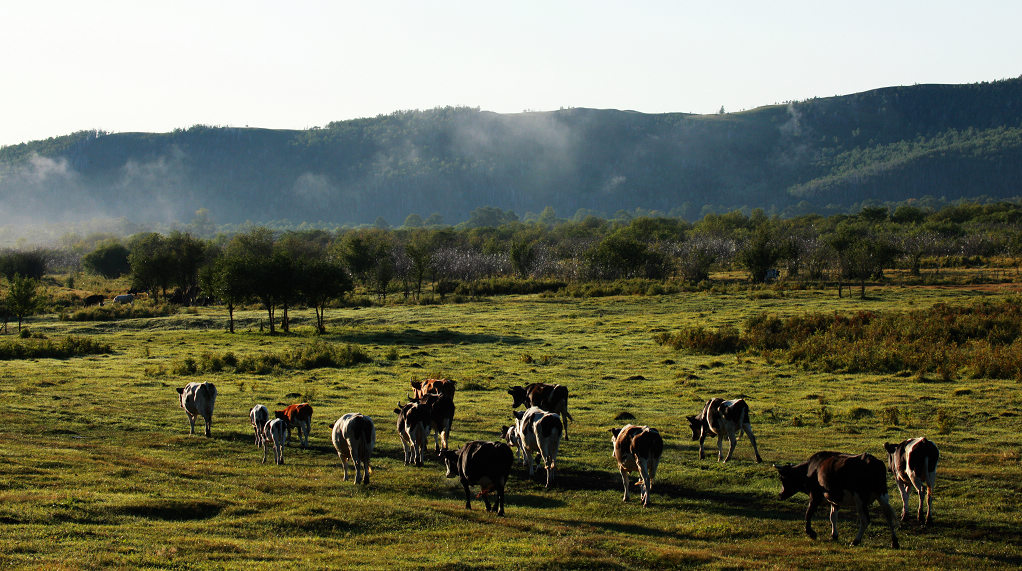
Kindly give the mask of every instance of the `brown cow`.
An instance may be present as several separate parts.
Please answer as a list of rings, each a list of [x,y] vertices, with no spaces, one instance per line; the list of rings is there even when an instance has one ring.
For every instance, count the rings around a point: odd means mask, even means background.
[[[567,429],[568,420],[574,420],[568,411],[568,388],[561,385],[540,383],[532,383],[524,386],[509,387],[508,393],[513,399],[512,409],[524,404],[528,408],[535,406],[547,411],[559,414],[563,424],[565,441],[569,439]]]
[[[307,448],[313,410],[309,403],[301,403],[287,406],[284,410],[275,411],[275,417],[287,421],[288,435],[288,440],[290,437],[290,432],[292,428],[297,428],[299,433],[300,442],[302,449]]]
[[[842,506],[856,507],[859,524],[858,534],[852,542],[853,546],[860,543],[869,522],[868,506],[874,501],[880,502],[882,514],[891,528],[891,546],[898,549],[899,545],[895,532],[895,524],[887,490],[886,469],[883,462],[869,454],[854,455],[823,451],[812,455],[807,461],[797,465],[776,466],[783,487],[778,497],[785,499],[799,492],[805,492],[810,498],[805,517],[805,531],[812,540],[818,536],[811,526],[811,520],[820,503],[827,502],[831,505],[830,518],[832,526],[831,539],[837,540],[837,509]]]
[[[919,437],[903,441],[899,444],[885,443],[884,447],[888,454],[890,470],[893,474],[903,502],[901,520],[905,520],[910,486],[919,494],[919,505],[917,513],[917,520],[924,525],[932,524],[932,499],[936,476],[936,469],[939,458],[939,451],[935,444],[923,437]],[[924,521],[922,512],[924,500],[926,504],[926,517]]]
[[[394,411],[398,416],[396,426],[401,439],[404,453],[404,461],[406,465],[413,464],[422,467],[428,438],[431,426],[431,406],[425,403],[411,402],[403,405],[399,403]]]
[[[447,396],[453,399],[456,389],[456,382],[448,379],[428,379],[421,381],[411,381],[411,386],[413,390],[413,395],[412,399],[420,399],[431,393],[439,393]]]
[[[617,461],[622,478],[624,489],[623,501],[627,501],[629,497],[629,472],[638,471],[642,490],[641,497],[643,506],[648,507],[650,503],[649,497],[658,466],[663,450],[663,441],[658,431],[647,426],[638,426],[627,424],[623,427],[611,429],[612,437],[612,455]]]
[[[748,436],[754,450],[756,462],[762,462],[749,418],[749,407],[743,399],[725,401],[720,398],[713,398],[706,403],[702,412],[697,416],[691,416],[687,417],[693,432],[692,440],[699,440],[699,458],[704,459],[704,441],[707,436],[716,435],[718,440],[718,462],[722,459],[725,463],[730,460],[736,445],[738,436],[744,431]],[[725,435],[729,441],[729,452],[725,458],[722,452],[722,442]]]

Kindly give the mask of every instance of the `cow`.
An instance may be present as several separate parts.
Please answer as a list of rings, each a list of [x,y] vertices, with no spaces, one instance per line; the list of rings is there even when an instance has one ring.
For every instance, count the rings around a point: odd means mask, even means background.
[[[114,297],[113,300],[115,303],[122,304],[132,304],[135,298],[135,296],[131,294],[122,294]]]
[[[194,427],[197,417],[202,416],[205,423],[205,436],[210,438],[212,417],[217,391],[215,385],[211,382],[200,383],[196,382],[191,382],[182,388],[176,388],[179,394],[180,404],[188,416],[190,425],[190,436],[195,433]]]
[[[523,412],[515,412],[516,424],[516,436],[522,457],[527,464],[530,478],[534,475],[534,465],[533,456],[537,454],[546,472],[546,480],[545,487],[549,488],[553,484],[556,474],[556,459],[562,432],[562,422],[559,414],[545,411],[539,407],[533,406]]]
[[[448,449],[448,442],[455,412],[455,405],[451,396],[441,393],[431,393],[413,400],[430,405],[430,422],[435,445],[435,452]]]
[[[274,450],[275,464],[280,465],[284,464],[283,450],[286,441],[288,428],[286,420],[281,418],[275,418],[268,421],[264,426],[262,432],[263,454],[262,463],[266,462],[268,448],[272,446]]]
[[[448,379],[428,379],[421,381],[411,381],[411,385],[413,392],[412,400],[416,399],[420,399],[431,393],[440,393],[449,397],[453,400],[456,389],[456,382]]]
[[[450,478],[459,477],[464,488],[466,500],[466,509],[471,509],[471,496],[469,488],[472,485],[479,485],[481,489],[480,494],[484,500],[488,512],[494,511],[501,517],[505,516],[504,505],[505,486],[510,474],[514,456],[510,448],[503,442],[469,441],[457,451],[445,450],[440,452],[439,456],[446,468],[446,477]],[[488,496],[489,492],[496,492],[496,501],[492,508]]]
[[[348,413],[339,418],[336,422],[328,425],[332,430],[332,441],[340,459],[344,470],[344,481],[348,476],[348,460],[350,459],[354,466],[356,484],[369,484],[369,476],[371,472],[370,460],[375,444],[376,433],[373,421],[370,417],[357,413]]]
[[[659,462],[663,452],[663,439],[657,430],[649,427],[627,424],[621,428],[610,429],[612,436],[612,456],[616,459],[621,476],[624,489],[623,501],[629,501],[629,472],[637,471],[639,476],[638,484],[642,486],[641,499],[644,507],[648,507],[650,503],[650,494]]]
[[[886,468],[882,462],[868,453],[853,455],[830,451],[823,451],[812,455],[807,461],[797,465],[776,466],[782,487],[779,497],[783,500],[799,492],[805,492],[810,498],[805,515],[805,532],[812,540],[818,536],[811,526],[811,520],[818,506],[824,502],[830,503],[831,539],[838,541],[837,518],[839,506],[856,507],[859,524],[858,533],[851,545],[859,545],[869,522],[868,507],[875,501],[879,502],[882,513],[891,530],[891,548],[899,548],[893,515],[889,502],[886,478]]]
[[[516,457],[516,461],[520,459],[523,465],[526,465],[526,460],[521,453],[521,444],[518,435],[517,424],[513,424],[510,426],[502,426],[499,435],[502,441],[506,442],[515,453]]]
[[[897,444],[885,443],[884,447],[888,454],[888,464],[902,498],[903,506],[900,518],[903,522],[906,517],[910,485],[919,495],[919,505],[917,513],[917,520],[924,525],[932,524],[932,497],[935,484],[937,463],[939,459],[939,451],[935,444],[923,437],[916,437]],[[926,506],[926,516],[923,520],[923,504],[925,500]]]
[[[692,440],[699,440],[699,458],[704,460],[704,441],[707,436],[716,435],[718,442],[718,461],[726,462],[731,459],[738,438],[743,430],[747,434],[754,449],[756,462],[762,462],[749,418],[749,408],[744,399],[740,399],[725,401],[719,398],[713,398],[707,402],[699,415],[687,417],[693,433]],[[728,455],[723,458],[722,447],[722,440],[726,436],[730,443]]]
[[[283,420],[287,422],[288,435],[287,438],[289,441],[292,428],[297,428],[299,434],[300,444],[303,449],[307,447],[313,411],[312,406],[308,403],[301,403],[287,406],[284,410],[279,410],[275,411],[275,417]]]
[[[423,458],[426,448],[431,425],[431,406],[425,403],[411,402],[403,405],[399,403],[394,412],[398,415],[397,424],[397,429],[402,442],[404,453],[404,461],[406,465],[414,464],[421,467],[423,463]]]
[[[269,412],[266,406],[257,403],[250,411],[250,421],[254,430],[256,446],[262,446],[263,428],[269,419]]]
[[[557,413],[562,417],[564,439],[568,441],[567,420],[574,420],[568,411],[568,389],[562,385],[539,383],[532,383],[527,385],[510,387],[507,393],[513,397],[512,409],[524,404],[527,408],[535,406],[547,411]]]
[[[105,299],[104,295],[97,294],[87,296],[83,300],[83,306],[88,307],[96,305],[103,306]]]

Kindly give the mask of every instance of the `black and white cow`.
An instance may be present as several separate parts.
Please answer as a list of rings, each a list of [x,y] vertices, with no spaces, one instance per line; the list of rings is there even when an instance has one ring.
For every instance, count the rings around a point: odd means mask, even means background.
[[[554,482],[556,475],[556,461],[562,430],[562,421],[560,415],[534,406],[523,412],[515,412],[516,424],[516,437],[522,456],[528,467],[530,478],[534,475],[535,470],[533,456],[537,454],[546,472],[546,481],[545,485],[548,489]]]
[[[448,442],[455,412],[455,406],[451,395],[444,393],[429,393],[413,400],[430,405],[430,422],[435,445],[435,453],[443,449],[448,449]]]
[[[284,459],[283,452],[287,436],[288,429],[286,420],[279,418],[274,418],[267,422],[263,428],[263,454],[262,463],[266,463],[268,448],[272,446],[274,452],[275,464],[280,465],[284,465]]]
[[[403,405],[399,404],[393,411],[398,415],[397,428],[404,451],[404,461],[406,465],[413,464],[422,467],[423,460],[431,425],[431,407],[426,403],[410,402]]]
[[[356,484],[369,484],[369,476],[372,471],[370,464],[370,460],[375,444],[375,429],[373,421],[370,417],[357,413],[347,413],[328,426],[332,429],[331,439],[342,463],[344,474],[343,478],[346,482],[348,475],[348,460],[350,459],[354,466]]]
[[[936,470],[939,459],[939,451],[935,444],[923,437],[917,437],[894,444],[885,442],[884,447],[888,454],[889,468],[893,474],[903,502],[901,521],[906,519],[909,491],[911,486],[919,495],[919,503],[916,520],[925,525],[932,524],[932,499],[936,476]],[[926,506],[926,516],[923,520],[923,504],[925,500]]]
[[[201,383],[191,382],[182,388],[176,388],[179,395],[180,405],[185,411],[188,416],[190,425],[190,434],[194,434],[195,420],[200,416],[205,420],[205,436],[210,438],[212,416],[217,393],[215,385],[210,382]]]
[[[269,412],[267,407],[261,404],[256,404],[250,411],[250,421],[254,431],[255,445],[261,447],[263,443],[262,441],[263,435],[263,428],[269,419]]]
[[[528,408],[535,406],[547,411],[556,413],[561,416],[563,427],[564,439],[568,441],[567,425],[569,420],[574,420],[568,410],[568,388],[561,385],[540,383],[532,383],[524,386],[509,387],[508,393],[513,399],[512,408],[516,408],[520,405],[524,405]]]
[[[754,449],[756,462],[762,462],[749,418],[749,407],[743,399],[725,401],[719,398],[713,398],[706,403],[702,412],[697,416],[691,416],[687,417],[693,433],[692,440],[699,440],[699,458],[704,459],[704,441],[707,436],[716,435],[718,442],[718,462],[722,459],[725,463],[731,459],[738,438],[743,430],[747,434]],[[728,455],[724,457],[722,451],[722,442],[725,435],[730,443]]]
[[[623,501],[628,501],[630,489],[629,473],[634,471],[638,472],[641,486],[641,499],[644,507],[649,507],[651,490],[663,451],[663,439],[656,429],[645,426],[638,426],[627,424],[621,428],[610,429],[612,436],[612,456],[616,459],[621,476],[624,489]]]
[[[479,485],[481,489],[480,494],[484,500],[487,512],[494,511],[500,516],[504,516],[504,499],[506,483],[509,477],[514,458],[511,448],[502,442],[469,441],[457,451],[442,450],[439,455],[446,468],[446,476],[450,478],[459,477],[464,488],[466,500],[466,509],[471,509],[471,495],[469,487],[473,485]],[[495,505],[491,506],[488,496],[492,492],[496,492]]]
[[[894,549],[899,547],[893,514],[890,507],[886,479],[887,470],[882,461],[869,454],[853,455],[829,451],[813,454],[807,461],[797,465],[776,466],[783,487],[778,497],[785,499],[799,492],[805,492],[810,498],[805,515],[805,531],[812,540],[818,536],[811,526],[811,520],[818,506],[826,501],[830,506],[830,519],[832,526],[831,539],[838,540],[837,517],[839,507],[855,507],[859,523],[858,533],[851,545],[859,545],[869,522],[868,508],[875,500],[880,504],[882,513],[891,530],[891,544]]]

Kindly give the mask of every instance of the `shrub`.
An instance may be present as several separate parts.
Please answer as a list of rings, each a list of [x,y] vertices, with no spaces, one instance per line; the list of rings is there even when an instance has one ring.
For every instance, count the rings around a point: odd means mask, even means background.
[[[111,346],[85,337],[70,336],[57,340],[33,338],[21,339],[7,339],[0,341],[0,360],[48,358],[64,359],[78,356],[113,353]]]

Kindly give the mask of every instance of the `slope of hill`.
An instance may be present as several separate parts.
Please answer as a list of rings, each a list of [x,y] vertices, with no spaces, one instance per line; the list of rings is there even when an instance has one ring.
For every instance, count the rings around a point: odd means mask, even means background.
[[[979,197],[1006,198],[1022,194],[1022,82],[1021,78],[982,84],[897,87],[719,115],[653,114],[611,110],[578,109],[501,115],[469,108],[443,108],[337,122],[307,131],[197,127],[162,134],[85,132],[0,149],[0,210],[11,220],[65,221],[91,217],[125,217],[138,222],[189,220],[197,209],[206,208],[217,222],[285,220],[342,223],[371,223],[379,217],[397,225],[409,214],[441,214],[449,223],[464,220],[476,207],[493,206],[523,214],[552,206],[562,216],[584,209],[607,213],[640,207],[695,218],[705,209],[757,207],[780,212],[823,211],[855,207],[864,200],[881,201],[926,196],[954,199]]]

